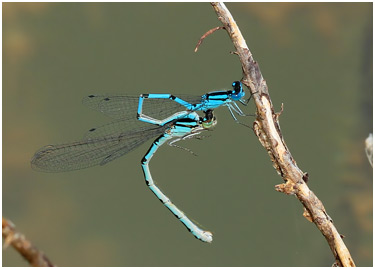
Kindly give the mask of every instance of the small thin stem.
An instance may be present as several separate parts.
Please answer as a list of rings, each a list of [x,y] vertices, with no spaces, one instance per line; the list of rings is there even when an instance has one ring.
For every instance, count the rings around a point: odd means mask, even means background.
[[[194,52],[197,52],[199,47],[205,38],[216,31],[221,29],[225,29],[225,27],[221,26],[217,27],[216,27],[208,31],[203,35],[202,36],[198,42],[194,50]]]

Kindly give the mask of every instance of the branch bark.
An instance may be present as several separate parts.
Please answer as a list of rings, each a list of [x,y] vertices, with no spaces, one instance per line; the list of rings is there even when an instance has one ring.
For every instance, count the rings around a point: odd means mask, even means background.
[[[2,220],[2,234],[5,242],[3,249],[10,245],[12,245],[32,266],[43,267],[54,267],[53,263],[45,256],[45,254],[40,251],[27,240],[24,235],[20,233],[15,230],[15,225],[11,222],[3,217]]]
[[[308,178],[308,174],[302,172],[297,165],[286,145],[281,130],[278,119],[282,112],[275,113],[268,90],[266,82],[262,75],[258,64],[254,59],[237,25],[229,11],[223,3],[211,3],[220,21],[221,21],[234,45],[237,54],[242,65],[243,77],[242,82],[249,88],[254,100],[257,110],[257,116],[253,126],[254,131],[260,142],[269,154],[274,167],[278,173],[283,179],[285,183],[274,186],[277,191],[290,195],[295,195],[304,207],[304,211],[303,216],[316,225],[326,239],[333,254],[336,261],[335,265],[340,266],[351,267],[355,266],[354,262],[340,235],[334,225],[332,220],[327,213],[322,203],[314,193],[309,188],[306,183]]]

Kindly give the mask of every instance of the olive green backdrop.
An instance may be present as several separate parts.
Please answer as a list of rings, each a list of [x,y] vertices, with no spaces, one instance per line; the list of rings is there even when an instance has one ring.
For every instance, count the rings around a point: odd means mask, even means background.
[[[150,165],[152,174],[163,191],[189,216],[214,233],[214,243],[206,244],[197,240],[166,210],[145,185],[140,162],[151,141],[129,154],[105,166],[67,173],[54,174],[35,172],[30,167],[30,161],[35,151],[44,145],[79,140],[88,129],[110,122],[105,116],[82,105],[81,101],[84,96],[95,93],[141,94],[146,93],[203,94],[212,90],[230,88],[232,81],[242,79],[241,67],[236,55],[229,54],[233,47],[225,31],[219,31],[205,39],[197,54],[193,50],[202,33],[220,24],[210,5],[205,3],[3,3],[3,215],[13,221],[19,229],[58,266],[330,266],[334,260],[326,241],[317,228],[302,216],[302,206],[295,198],[276,192],[273,186],[283,182],[273,168],[267,153],[261,146],[251,129],[235,123],[226,108],[217,109],[218,126],[207,139],[185,141],[182,145],[193,150],[199,157],[165,146],[155,156]],[[358,266],[372,266],[372,170],[364,153],[364,140],[372,130],[372,3],[228,3],[228,7],[238,24],[267,82],[276,111],[284,103],[284,112],[280,118],[281,128],[288,146],[301,169],[310,175],[309,186],[323,202]],[[4,266],[23,266],[28,265],[11,247],[2,252]],[[255,114],[253,101],[244,109],[247,114]],[[255,117],[240,118],[250,126]]]

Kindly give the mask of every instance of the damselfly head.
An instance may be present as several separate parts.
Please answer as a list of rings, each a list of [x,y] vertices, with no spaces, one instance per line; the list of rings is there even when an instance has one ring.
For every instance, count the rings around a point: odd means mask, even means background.
[[[210,129],[214,127],[217,123],[216,117],[213,114],[213,110],[209,109],[209,110],[204,111],[205,115],[201,122],[203,128],[206,129]]]
[[[239,100],[246,95],[243,89],[242,84],[240,81],[234,81],[232,84],[233,89],[232,92],[231,96],[234,101],[238,101]]]

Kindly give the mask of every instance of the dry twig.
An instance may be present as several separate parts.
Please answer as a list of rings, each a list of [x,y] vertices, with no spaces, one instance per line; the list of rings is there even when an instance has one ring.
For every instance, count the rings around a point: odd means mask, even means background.
[[[218,30],[222,29],[226,29],[223,27],[216,27],[208,31],[201,37],[196,46],[194,50],[194,52],[197,52],[199,47],[205,38],[209,35],[213,33]]]
[[[11,222],[3,217],[2,220],[2,234],[5,242],[3,248],[5,248],[10,245],[12,245],[32,266],[43,267],[50,267],[54,266],[50,260],[40,251],[27,240],[24,235],[20,233],[15,230],[15,225]]]
[[[304,207],[304,215],[309,221],[314,222],[326,239],[336,260],[335,264],[339,266],[355,266],[350,254],[341,237],[334,225],[332,220],[327,213],[322,203],[306,184],[308,175],[300,170],[287,147],[282,135],[278,119],[281,114],[275,113],[268,90],[266,82],[262,75],[258,64],[254,59],[237,25],[229,11],[223,3],[211,3],[219,19],[223,24],[233,43],[242,65],[243,74],[243,78],[242,82],[249,88],[253,97],[257,110],[257,117],[253,125],[254,131],[262,145],[266,149],[277,172],[283,179],[285,183],[274,186],[277,191],[290,195],[295,195]]]

